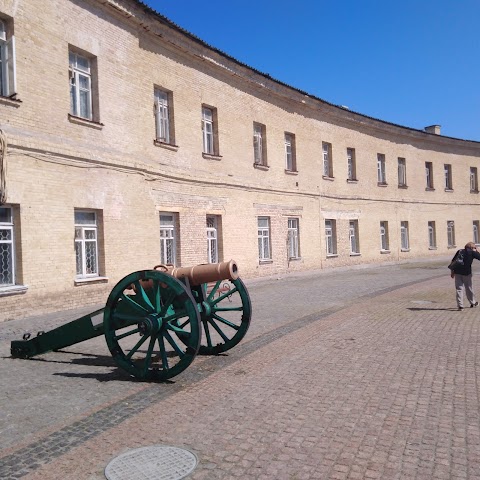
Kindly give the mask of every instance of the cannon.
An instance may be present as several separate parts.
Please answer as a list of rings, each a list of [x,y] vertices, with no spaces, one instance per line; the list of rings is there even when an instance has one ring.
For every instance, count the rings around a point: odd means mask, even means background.
[[[161,381],[174,377],[186,369],[197,355],[217,355],[227,351],[239,343],[249,328],[252,310],[249,294],[238,274],[237,264],[232,261],[184,268],[177,268],[172,265],[157,265],[151,270],[136,271],[122,278],[115,286],[109,295],[105,307],[47,332],[39,332],[35,337],[28,333],[21,340],[11,341],[11,356],[17,358],[30,358],[40,354],[61,349],[101,335],[105,336],[106,343],[116,365],[132,376],[142,380]]]

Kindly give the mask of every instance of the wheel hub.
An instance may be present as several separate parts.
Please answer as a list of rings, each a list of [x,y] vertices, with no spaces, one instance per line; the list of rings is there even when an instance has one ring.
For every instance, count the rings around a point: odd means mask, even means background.
[[[138,323],[138,328],[142,336],[155,334],[159,332],[161,328],[163,323],[162,319],[158,314],[152,313],[145,317],[142,321]]]

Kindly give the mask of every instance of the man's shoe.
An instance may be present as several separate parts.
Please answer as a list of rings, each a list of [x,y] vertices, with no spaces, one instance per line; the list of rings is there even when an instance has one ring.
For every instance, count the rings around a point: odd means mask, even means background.
[[[472,304],[471,303],[470,308],[472,308],[476,307],[480,304],[477,302],[476,302]]]
[[[458,307],[458,311],[463,311],[464,309],[464,307]]]

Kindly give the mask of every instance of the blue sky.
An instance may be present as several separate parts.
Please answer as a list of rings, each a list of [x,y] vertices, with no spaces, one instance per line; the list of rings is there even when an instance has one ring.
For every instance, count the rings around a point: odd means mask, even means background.
[[[480,0],[299,0],[295,2],[283,0],[210,0],[206,3],[195,0],[142,0],[148,5],[197,37],[242,62],[285,83],[334,104],[347,106],[353,111],[394,123],[418,129],[435,124],[441,125],[441,135],[480,141]]]

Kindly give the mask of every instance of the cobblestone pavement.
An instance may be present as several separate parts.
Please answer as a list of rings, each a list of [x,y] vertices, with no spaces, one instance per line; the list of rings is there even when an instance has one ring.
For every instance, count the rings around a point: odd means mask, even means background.
[[[293,275],[246,282],[254,309],[252,325],[244,340],[224,356],[196,358],[193,364],[170,383],[150,384],[130,380],[123,371],[116,369],[102,337],[30,360],[9,358],[10,340],[20,338],[24,331],[49,328],[86,313],[76,311],[0,324],[1,415],[0,420],[0,478],[104,480],[104,468],[111,459],[133,448],[161,444],[189,449],[197,455],[200,463],[189,477],[193,480],[208,479],[480,479],[480,406],[478,381],[479,308],[456,312],[453,286],[444,260]]]

